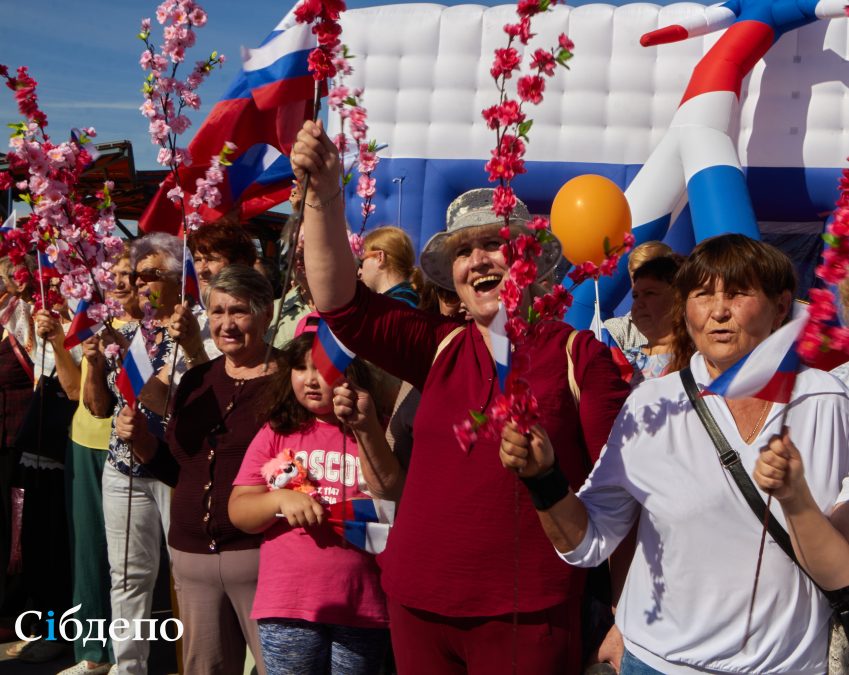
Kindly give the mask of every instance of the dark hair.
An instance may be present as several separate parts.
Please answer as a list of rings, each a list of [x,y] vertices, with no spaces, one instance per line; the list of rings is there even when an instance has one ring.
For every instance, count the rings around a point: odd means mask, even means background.
[[[695,347],[687,331],[686,320],[686,301],[692,291],[703,286],[711,287],[721,279],[725,291],[746,290],[761,290],[771,300],[776,301],[786,290],[793,294],[796,288],[796,276],[791,260],[776,247],[740,234],[726,234],[706,239],[697,245],[678,271],[674,284],[676,292],[673,307],[673,346],[674,355],[670,370],[677,371],[686,366],[695,351]]]
[[[250,267],[255,263],[257,255],[255,246],[250,236],[244,228],[238,225],[226,223],[215,223],[203,226],[189,234],[188,245],[193,254],[200,253],[204,255],[218,254],[224,257],[231,264],[242,264]]]
[[[291,371],[305,366],[307,354],[311,351],[316,332],[307,332],[293,339],[280,351],[277,358],[278,372],[271,380],[261,412],[261,419],[269,424],[275,433],[284,434],[308,430],[315,422],[315,416],[301,405],[295,396],[291,382]],[[344,374],[355,385],[370,391],[372,387],[371,377],[365,364],[355,358]]]
[[[683,257],[677,254],[673,254],[668,256],[662,256],[650,259],[637,267],[633,274],[633,282],[643,278],[649,278],[658,281],[664,282],[670,285],[674,284],[676,275],[684,261]]]
[[[264,275],[271,285],[275,299],[282,296],[282,281],[279,267],[276,261],[272,257],[264,256],[257,259],[255,268]]]

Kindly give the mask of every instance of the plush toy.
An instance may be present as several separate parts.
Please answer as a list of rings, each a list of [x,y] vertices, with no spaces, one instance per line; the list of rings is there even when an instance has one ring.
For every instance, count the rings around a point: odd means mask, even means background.
[[[292,450],[287,447],[275,457],[264,464],[261,470],[261,474],[265,479],[270,490],[284,489],[292,489],[312,496],[316,496],[316,488],[309,478],[308,473],[300,459],[296,458]]]

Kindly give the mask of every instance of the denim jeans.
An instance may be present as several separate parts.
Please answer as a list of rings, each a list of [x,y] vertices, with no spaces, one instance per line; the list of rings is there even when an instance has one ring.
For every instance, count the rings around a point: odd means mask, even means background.
[[[259,621],[259,633],[263,659],[268,675],[371,675],[380,671],[389,643],[389,629],[359,628],[289,619],[264,619]]]
[[[629,652],[625,650],[620,667],[620,675],[664,675],[662,672],[655,669],[642,662]]]

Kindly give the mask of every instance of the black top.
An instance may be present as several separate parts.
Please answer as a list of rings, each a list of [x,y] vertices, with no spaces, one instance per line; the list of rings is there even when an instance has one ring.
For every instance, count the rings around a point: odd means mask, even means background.
[[[197,366],[183,375],[174,398],[174,412],[166,429],[166,441],[160,443],[156,458],[146,466],[157,478],[175,487],[171,505],[171,523],[168,539],[169,545],[178,550],[191,553],[212,553],[228,550],[240,550],[259,547],[262,535],[248,535],[237,529],[228,518],[228,502],[232,486],[248,446],[262,425],[257,416],[258,404],[270,376],[263,376],[247,380],[232,379],[225,371],[224,356]]]

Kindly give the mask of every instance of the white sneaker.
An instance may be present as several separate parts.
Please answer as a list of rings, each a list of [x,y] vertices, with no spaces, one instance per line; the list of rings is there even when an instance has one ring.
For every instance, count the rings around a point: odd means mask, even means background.
[[[114,673],[117,674],[117,666],[108,663],[92,668],[88,667],[88,661],[84,660],[66,669],[61,671],[56,675],[112,675],[114,668]]]

